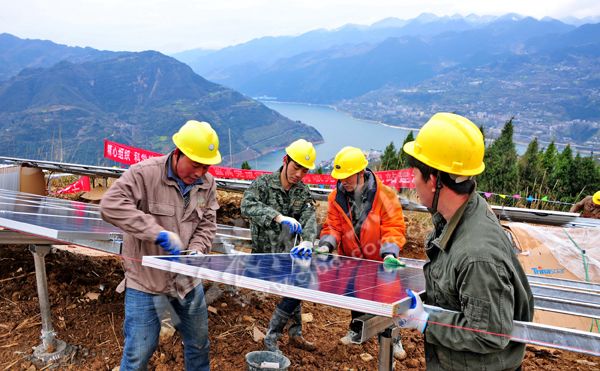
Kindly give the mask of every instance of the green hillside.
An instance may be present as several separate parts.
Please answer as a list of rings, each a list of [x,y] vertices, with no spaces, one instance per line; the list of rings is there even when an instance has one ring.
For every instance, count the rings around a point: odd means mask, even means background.
[[[206,120],[212,124],[221,138],[221,146],[224,156],[229,154],[229,133],[231,133],[231,148],[236,160],[252,158],[259,154],[283,147],[291,140],[301,137],[317,142],[322,140],[320,134],[311,127],[288,119],[261,104],[234,91],[208,81],[196,74],[186,65],[157,52],[149,52],[117,54],[114,58],[80,63],[62,61],[49,68],[26,69],[16,76],[0,84],[0,154],[5,155],[94,163],[101,157],[104,138],[159,152],[168,152],[172,147],[170,136],[188,119]]]

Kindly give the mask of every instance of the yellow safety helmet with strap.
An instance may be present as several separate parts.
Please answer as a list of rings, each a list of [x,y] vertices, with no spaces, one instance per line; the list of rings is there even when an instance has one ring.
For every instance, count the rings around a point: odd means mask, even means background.
[[[173,135],[172,139],[177,148],[193,161],[199,163],[206,165],[213,165],[221,162],[221,155],[219,152],[219,139],[215,131],[208,122],[201,122],[194,120],[189,120],[180,128],[178,132]]]
[[[485,168],[483,161],[485,149],[483,135],[478,127],[465,117],[450,113],[436,113],[420,130],[415,140],[404,145],[403,150],[410,156],[435,169],[451,174],[462,176],[472,176],[482,173]]]
[[[600,191],[597,191],[593,196],[593,203],[597,205],[600,205]]]
[[[316,151],[312,143],[307,141],[303,139],[298,139],[289,145],[285,150],[288,156],[294,161],[303,167],[309,169],[315,169]]]
[[[343,148],[336,154],[331,175],[335,179],[345,179],[367,168],[368,162],[364,154],[361,149],[354,147],[348,146]]]

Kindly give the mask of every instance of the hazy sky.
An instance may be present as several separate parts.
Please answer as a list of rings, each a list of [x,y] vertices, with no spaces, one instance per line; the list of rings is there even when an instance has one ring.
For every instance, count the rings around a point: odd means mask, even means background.
[[[0,33],[6,32],[22,38],[47,39],[58,43],[76,46],[89,46],[100,49],[137,51],[151,49],[167,53],[196,48],[218,48],[243,42],[261,36],[296,35],[313,29],[322,28],[332,29],[348,23],[370,24],[387,17],[410,19],[424,12],[434,13],[440,16],[458,14],[500,15],[511,12],[542,18],[547,15],[555,18],[600,16],[600,0],[369,0],[0,0]]]

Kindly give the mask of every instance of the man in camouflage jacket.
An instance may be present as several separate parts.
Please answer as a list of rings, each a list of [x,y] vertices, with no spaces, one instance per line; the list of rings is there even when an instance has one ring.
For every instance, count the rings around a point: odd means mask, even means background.
[[[294,245],[300,244],[302,240],[311,245],[317,234],[315,203],[308,188],[302,181],[309,169],[313,169],[316,155],[316,151],[310,142],[301,139],[294,142],[287,147],[282,167],[276,172],[261,176],[255,180],[245,192],[241,205],[241,214],[249,219],[252,236],[253,253],[274,253],[289,252]],[[288,320],[292,321],[289,329],[290,343],[295,347],[307,350],[315,350],[315,345],[302,338],[301,301],[296,299],[288,298],[283,298],[273,313],[264,342],[267,350],[274,351],[279,351],[277,341],[281,337]]]

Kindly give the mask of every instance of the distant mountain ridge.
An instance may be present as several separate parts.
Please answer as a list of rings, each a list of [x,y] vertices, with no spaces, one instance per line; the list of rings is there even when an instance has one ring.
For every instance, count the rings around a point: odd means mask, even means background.
[[[410,20],[386,19],[369,26],[348,25],[332,31],[320,30],[321,39],[309,45],[308,41],[317,37],[317,30],[295,37],[262,39],[207,54],[195,61],[195,68],[205,68],[205,75],[212,80],[234,88],[250,96],[269,96],[281,101],[330,104],[357,117],[403,126],[416,127],[422,125],[423,117],[437,111],[461,112],[487,127],[491,135],[497,134],[505,120],[515,115],[515,134],[523,138],[537,137],[546,141],[554,140],[600,148],[600,80],[600,24],[571,25],[551,18],[538,19],[508,13],[499,17],[462,16],[439,17],[428,13]],[[253,46],[252,54],[244,55],[243,51]],[[277,52],[269,53],[276,43]],[[218,67],[211,64],[219,59]]]
[[[251,96],[274,96],[280,100],[316,103],[333,103],[342,99],[349,99],[388,85],[409,86],[432,77],[439,72],[465,63],[475,65],[492,61],[500,54],[518,52],[532,38],[565,33],[575,28],[557,21],[541,22],[528,17],[515,20],[513,15],[498,19],[484,26],[464,31],[449,31],[434,35],[390,37],[376,43],[347,44],[300,54],[258,67],[256,64],[235,66],[212,77],[214,81],[230,86]]]
[[[101,51],[91,48],[72,47],[55,43],[47,40],[36,40],[22,39],[7,33],[0,33],[0,81],[6,80],[15,75],[25,68],[45,68],[53,65],[60,61],[66,60],[75,63],[79,63],[92,60],[111,58],[124,52]]]
[[[196,55],[193,50],[175,54],[172,56],[189,65],[198,73],[213,81],[236,88],[250,95],[255,93],[244,83],[255,78],[261,80],[263,74],[268,75],[283,61],[310,53],[324,55],[329,51],[369,44],[373,47],[389,38],[421,38],[424,42],[433,37],[447,33],[458,33],[466,31],[477,31],[485,27],[495,28],[505,24],[509,27],[514,23],[524,19],[533,20],[535,24],[539,24],[546,34],[558,31],[558,27],[565,31],[575,27],[552,19],[540,21],[510,13],[500,17],[471,15],[463,17],[457,15],[440,17],[425,12],[414,19],[404,20],[389,18],[377,22],[370,26],[348,25],[332,30],[314,30],[295,37],[287,36],[258,38],[245,43],[210,52],[198,50]]]
[[[211,123],[219,135],[226,164],[229,159],[229,133],[236,166],[242,161],[287,145],[291,138],[302,137],[315,142],[323,141],[320,134],[311,127],[288,119],[260,103],[231,90],[206,80],[179,61],[156,52],[150,51],[138,53],[114,53],[112,58],[102,58],[79,63],[61,61],[48,68],[27,68],[9,80],[0,84],[0,154],[44,159],[57,157],[55,152],[62,146],[66,160],[95,164],[101,156],[103,138],[164,153],[172,149],[171,135],[188,119],[204,120]]]
[[[576,144],[592,149],[600,149],[600,36],[600,24],[580,26],[571,31],[548,38],[544,37],[527,40],[518,52],[476,56],[455,67],[446,69],[427,79],[407,87],[388,86],[373,90],[361,96],[337,102],[336,106],[343,111],[351,112],[354,116],[404,126],[419,127],[425,117],[439,111],[457,112],[466,115],[486,127],[489,134],[498,135],[504,121],[515,115],[515,133],[519,141],[528,142],[534,136],[545,142],[555,141]]]
[[[439,33],[476,28],[494,18],[472,15],[465,18],[459,17],[438,17],[432,14],[425,13],[411,20],[402,20],[395,18],[388,18],[375,23],[371,26],[347,25],[334,30],[319,29],[307,32],[299,36],[262,37],[245,43],[210,52],[202,49],[185,51],[173,54],[173,57],[191,66],[194,71],[212,80],[227,84],[230,70],[239,71],[242,66],[253,72],[268,67],[278,60],[309,52],[319,51],[338,46],[380,42],[388,38],[415,35],[434,35]]]

